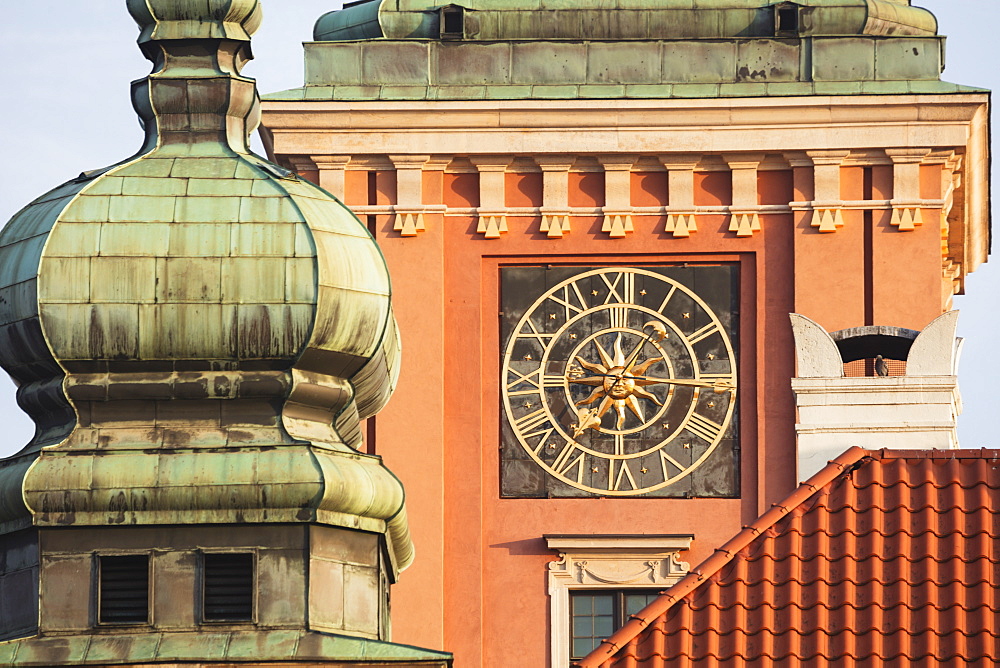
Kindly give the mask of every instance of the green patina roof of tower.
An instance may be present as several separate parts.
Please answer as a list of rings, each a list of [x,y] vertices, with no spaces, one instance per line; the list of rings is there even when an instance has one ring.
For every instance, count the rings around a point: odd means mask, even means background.
[[[937,21],[927,9],[911,6],[908,0],[803,0],[794,3],[759,0],[466,0],[443,6],[427,0],[363,0],[322,16],[315,26],[316,41],[305,45],[306,77],[304,87],[266,95],[266,101],[355,100],[682,99],[703,98],[970,93],[981,89],[942,82],[945,38],[937,34]]]
[[[937,28],[933,14],[924,9],[910,6],[909,0],[801,0],[797,2],[779,2],[763,0],[460,0],[450,5],[430,0],[362,0],[322,16],[313,31],[317,42],[383,38],[392,39],[437,38],[443,35],[470,40],[539,39],[598,39],[747,38],[775,36],[777,7],[794,13],[799,20],[794,32],[805,36],[828,35],[934,35]],[[461,11],[464,21],[460,31],[442,23],[441,15]]]
[[[147,633],[81,636],[34,637],[0,643],[0,666],[97,665],[101,666],[158,663],[184,663],[196,660],[205,661],[252,663],[273,662],[333,663],[344,668],[401,664],[407,666],[443,667],[450,664],[451,654],[380,641],[315,632],[290,630],[189,633]]]

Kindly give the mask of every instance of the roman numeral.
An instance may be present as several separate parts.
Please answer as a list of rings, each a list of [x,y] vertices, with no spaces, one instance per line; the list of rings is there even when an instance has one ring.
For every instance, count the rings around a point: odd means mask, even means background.
[[[567,443],[563,450],[561,451],[552,464],[552,469],[558,474],[567,477],[572,477],[569,473],[572,469],[576,469],[575,479],[578,484],[582,484],[582,480],[584,473],[584,466],[586,453],[578,449],[575,443]]]
[[[609,305],[614,297],[620,303],[632,303],[634,300],[634,291],[635,275],[629,271],[617,274],[613,282],[609,280],[605,273],[601,273],[600,277],[607,287],[609,291],[604,303]]]
[[[673,285],[670,289],[658,308],[656,310],[662,314],[668,303],[671,299],[677,290],[677,286]]]
[[[616,477],[614,474],[615,464],[616,460],[609,460],[609,490],[621,491],[623,481],[627,481],[630,485],[629,489],[634,490],[638,488],[633,475],[628,465],[627,460],[620,460],[621,467]]]
[[[515,370],[510,368],[507,369],[508,373],[517,377],[512,381],[508,382],[506,388],[510,396],[514,396],[528,394],[536,394],[540,388],[537,378],[540,373],[541,369],[540,367],[527,374],[521,374]],[[527,383],[535,389],[530,389],[510,392],[514,388],[522,383]]]
[[[717,322],[712,322],[687,336],[687,340],[690,345],[693,345],[720,330]]]
[[[567,321],[574,315],[581,313],[589,307],[576,283],[573,283],[562,288],[562,298],[550,294],[549,299],[557,303],[565,309],[565,318]]]
[[[624,306],[614,306],[609,309],[610,326],[613,328],[626,328],[627,326],[629,309]]]
[[[535,429],[550,419],[544,408],[540,408],[519,418],[515,419],[514,426],[518,431],[527,436],[532,434],[531,430]]]
[[[670,480],[672,476],[667,466],[670,466],[676,469],[678,473],[684,472],[684,466],[661,449],[658,452],[664,481]]]
[[[554,426],[550,426],[546,429],[541,429],[531,433],[522,434],[524,438],[540,436],[540,438],[533,450],[536,455],[541,456],[541,452],[548,442],[555,430]]]
[[[722,431],[723,426],[715,422],[696,413],[693,413],[690,418],[686,426],[689,431],[708,442],[712,443]]]
[[[548,340],[552,338],[553,334],[540,333],[532,321],[529,318],[526,322],[527,327],[531,332],[525,332],[523,331],[518,334],[518,338],[528,338],[537,340],[544,348],[547,344]]]
[[[564,386],[565,382],[565,378],[560,375],[544,375],[542,378],[542,386],[548,388],[560,388]]]

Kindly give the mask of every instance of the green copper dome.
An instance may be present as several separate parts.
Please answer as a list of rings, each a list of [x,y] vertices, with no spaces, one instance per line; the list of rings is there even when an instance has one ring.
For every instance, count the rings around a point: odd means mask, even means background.
[[[332,195],[251,153],[246,143],[260,116],[255,81],[240,74],[261,16],[258,0],[129,0],[128,8],[141,27],[139,43],[154,67],[151,75],[132,84],[132,99],[146,131],[138,154],[112,167],[81,175],[29,204],[0,232],[0,363],[17,382],[19,403],[38,425],[35,438],[19,455],[0,463],[0,527],[209,522],[322,522],[388,533],[390,553],[399,568],[412,558],[400,484],[376,457],[360,454],[360,419],[373,415],[389,398],[398,375],[399,344],[385,262],[366,228]]]

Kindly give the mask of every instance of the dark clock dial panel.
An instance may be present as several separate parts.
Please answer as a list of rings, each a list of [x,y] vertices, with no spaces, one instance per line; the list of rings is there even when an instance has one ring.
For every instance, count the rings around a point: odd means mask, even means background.
[[[738,267],[729,263],[645,266],[522,266],[501,268],[501,495],[516,498],[603,496],[728,497],[738,496]]]

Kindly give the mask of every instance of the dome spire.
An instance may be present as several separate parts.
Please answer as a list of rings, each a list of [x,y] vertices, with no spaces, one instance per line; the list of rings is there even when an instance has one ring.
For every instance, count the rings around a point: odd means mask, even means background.
[[[259,123],[259,99],[254,80],[241,75],[242,67],[253,58],[250,43],[251,35],[260,27],[262,12],[258,0],[216,0],[206,1],[128,0],[128,9],[140,28],[139,45],[145,57],[153,63],[153,72],[146,78],[133,83],[133,104],[141,119],[146,135],[144,150],[159,150],[176,154],[207,154],[249,153],[248,139]]]

